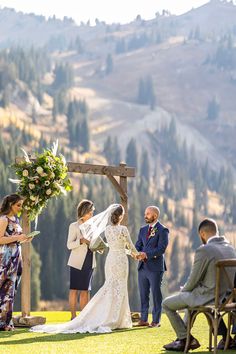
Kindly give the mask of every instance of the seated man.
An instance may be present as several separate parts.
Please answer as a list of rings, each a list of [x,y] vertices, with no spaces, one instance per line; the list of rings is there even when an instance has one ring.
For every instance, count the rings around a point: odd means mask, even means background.
[[[163,303],[163,308],[173,328],[177,335],[177,339],[163,347],[167,350],[184,351],[187,335],[187,330],[186,325],[180,316],[177,311],[191,307],[200,306],[214,301],[215,295],[215,262],[221,259],[236,258],[236,251],[234,247],[230,245],[224,236],[219,236],[218,228],[216,222],[211,219],[205,219],[199,224],[198,232],[203,244],[196,250],[193,264],[190,275],[186,283],[182,289],[178,294],[166,298]],[[198,341],[193,337],[191,338],[189,349],[197,349],[200,345]],[[227,292],[228,284],[225,282],[222,283],[221,294],[223,296]],[[235,270],[229,271],[233,283]]]

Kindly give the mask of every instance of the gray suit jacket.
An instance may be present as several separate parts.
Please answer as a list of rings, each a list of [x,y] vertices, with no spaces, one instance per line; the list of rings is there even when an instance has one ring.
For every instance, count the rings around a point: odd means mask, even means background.
[[[206,245],[200,246],[196,251],[194,261],[190,275],[186,283],[181,291],[182,296],[187,305],[191,307],[203,305],[214,301],[215,297],[216,276],[215,267],[216,260],[225,259],[236,259],[236,249],[226,240],[224,236],[213,237]],[[224,276],[221,279],[221,287],[220,291],[222,299],[228,288],[228,284]],[[233,284],[234,281],[235,269],[229,267],[229,274]]]

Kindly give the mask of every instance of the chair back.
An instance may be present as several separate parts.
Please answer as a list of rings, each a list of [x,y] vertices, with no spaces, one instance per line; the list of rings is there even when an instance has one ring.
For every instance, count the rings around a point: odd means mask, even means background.
[[[236,259],[221,259],[223,260],[218,260],[215,265],[216,267],[216,278],[215,299],[215,307],[222,311],[228,306],[236,301]],[[225,294],[223,302],[222,301],[222,284],[224,288],[228,286],[228,290]]]

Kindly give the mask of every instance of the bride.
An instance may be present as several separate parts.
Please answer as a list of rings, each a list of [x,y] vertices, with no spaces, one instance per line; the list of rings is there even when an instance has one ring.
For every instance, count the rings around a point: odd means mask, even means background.
[[[85,238],[89,239],[90,243],[95,242],[99,238],[101,233],[105,230],[105,235],[109,248],[109,252],[106,259],[105,266],[105,282],[104,284],[80,313],[78,316],[71,321],[66,323],[53,325],[40,325],[32,327],[31,331],[35,332],[56,333],[83,333],[87,332],[92,333],[103,333],[110,332],[115,329],[122,328],[131,328],[132,324],[128,298],[127,279],[128,281],[128,261],[126,253],[130,254],[135,258],[138,254],[131,240],[127,227],[120,225],[124,215],[124,208],[118,204],[112,204],[103,212],[93,217],[83,224],[82,232]]]

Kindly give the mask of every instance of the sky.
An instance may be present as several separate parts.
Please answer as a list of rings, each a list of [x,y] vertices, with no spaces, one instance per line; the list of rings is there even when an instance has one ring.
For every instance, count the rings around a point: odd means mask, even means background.
[[[116,22],[125,23],[132,21],[139,13],[143,19],[154,18],[157,11],[161,12],[164,9],[168,9],[174,14],[180,14],[204,4],[210,0],[65,0],[4,0],[0,0],[0,6],[13,8],[18,11],[22,11],[26,13],[32,12],[36,14],[41,14],[47,17],[54,15],[59,18],[63,18],[64,16],[71,17],[79,24],[82,21],[86,22],[89,20],[93,23],[96,17],[97,18],[108,23]]]

